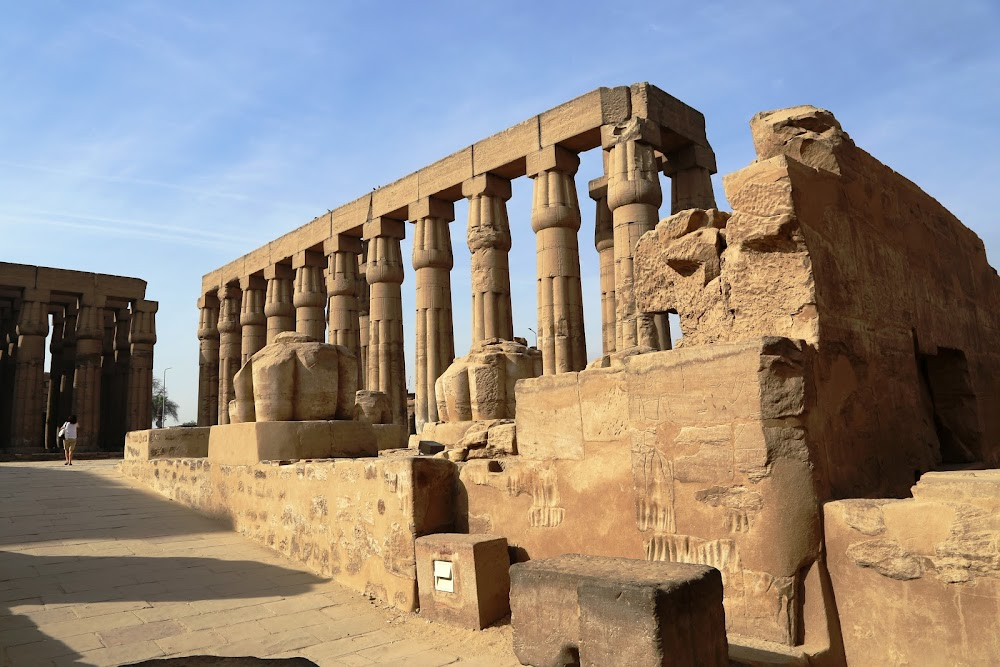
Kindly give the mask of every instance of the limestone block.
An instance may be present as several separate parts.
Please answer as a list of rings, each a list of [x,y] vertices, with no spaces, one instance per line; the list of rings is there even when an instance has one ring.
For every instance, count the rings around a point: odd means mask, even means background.
[[[415,546],[421,617],[477,630],[484,628],[506,616],[510,611],[510,596],[509,559],[506,539],[500,536],[476,534],[441,533],[417,538]]]
[[[495,339],[488,339],[474,346],[468,355],[455,360],[436,382],[435,389],[439,419],[448,422],[514,418],[516,411],[515,384],[519,379],[535,377],[541,374],[541,353],[518,342]]]
[[[578,376],[582,433],[583,439],[588,442],[620,442],[628,439],[628,411],[629,405],[626,379],[624,370],[620,367],[608,369],[593,369],[580,372]]]
[[[378,452],[378,442],[372,425],[358,421],[346,420],[342,421],[281,421],[237,423],[226,425],[212,426],[209,437],[208,457],[211,462],[232,465],[255,465],[264,459],[272,461],[377,456]]]
[[[150,460],[157,458],[199,458],[208,456],[209,427],[173,427],[175,428],[151,429],[127,432],[124,453],[126,459]]]
[[[405,449],[406,447],[407,435],[402,425],[391,423],[385,423],[381,424],[373,424],[372,429],[376,438],[378,451]]]
[[[569,554],[551,559],[534,560],[511,566],[511,603],[514,650],[520,662],[538,667],[561,667],[567,664],[579,664],[583,667],[610,666],[729,665],[722,595],[722,580],[717,570],[704,566]]]
[[[305,335],[292,332],[285,332],[278,335],[273,343],[266,346],[252,356],[234,378],[235,399],[230,406],[230,418],[233,423],[252,421],[303,421],[325,419],[353,419],[355,411],[357,376],[355,355],[345,347],[320,343]]]
[[[463,450],[462,459],[495,458],[516,455],[517,451],[515,425],[514,420],[488,420],[474,422],[454,448]]]
[[[434,422],[425,424],[423,429],[419,435],[419,440],[424,442],[436,443],[447,447],[458,445],[463,438],[465,434],[476,422],[470,421],[440,422]]]
[[[356,395],[356,404],[355,419],[363,420],[373,424],[392,424],[392,415],[391,406],[388,395],[384,392],[371,390],[357,390]]]
[[[584,443],[579,386],[578,380],[579,372],[540,376],[519,382],[516,389],[518,402],[522,407],[518,414],[516,423],[518,450],[521,456],[531,459],[582,459],[584,455]]]

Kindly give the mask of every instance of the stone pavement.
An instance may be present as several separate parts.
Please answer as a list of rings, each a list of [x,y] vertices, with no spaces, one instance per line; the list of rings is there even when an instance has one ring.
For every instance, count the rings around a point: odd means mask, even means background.
[[[303,567],[232,531],[228,526],[132,485],[115,470],[116,461],[78,461],[71,468],[55,462],[0,463],[0,665],[120,665],[164,656],[204,655],[275,657],[303,656],[322,666],[395,665],[421,667],[452,664],[506,667],[519,664],[511,652],[509,625],[479,633],[427,623],[415,615],[377,607],[360,595],[309,572]]]

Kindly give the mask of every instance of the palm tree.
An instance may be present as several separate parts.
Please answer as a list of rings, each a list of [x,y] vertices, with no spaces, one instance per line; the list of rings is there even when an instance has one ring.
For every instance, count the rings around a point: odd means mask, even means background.
[[[154,423],[157,428],[163,428],[164,424],[165,418],[169,417],[176,421],[178,420],[178,406],[176,402],[172,401],[166,393],[160,380],[154,377],[152,384],[152,415]]]

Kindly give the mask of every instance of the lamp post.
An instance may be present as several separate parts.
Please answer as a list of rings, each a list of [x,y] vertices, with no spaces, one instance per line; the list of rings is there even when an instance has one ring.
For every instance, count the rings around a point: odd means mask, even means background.
[[[166,379],[167,371],[172,369],[172,367],[169,367],[163,370],[163,378],[161,386],[161,421],[160,428],[163,428],[165,425],[165,414],[166,392]]]
[[[532,332],[535,336],[535,349],[539,348],[538,347],[538,334],[533,328],[529,327],[528,326],[528,330]]]

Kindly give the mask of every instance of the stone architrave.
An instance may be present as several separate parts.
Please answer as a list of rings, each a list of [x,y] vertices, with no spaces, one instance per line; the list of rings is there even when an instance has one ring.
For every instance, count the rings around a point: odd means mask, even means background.
[[[295,307],[293,301],[293,270],[289,265],[281,264],[268,265],[264,270],[264,277],[267,282],[267,288],[264,311],[267,321],[267,332],[266,343],[270,344],[279,333],[290,331],[295,331]]]
[[[454,265],[450,233],[450,222],[454,220],[454,208],[453,203],[434,198],[423,198],[409,208],[409,214],[416,226],[413,243],[413,265],[416,277],[416,356],[415,418],[417,433],[421,431],[424,423],[438,421],[437,405],[434,393],[435,382],[452,362],[455,356],[450,273]]]
[[[73,412],[78,418],[78,430],[77,447],[82,450],[96,448],[100,426],[101,368],[103,347],[104,321],[103,311],[105,303],[104,297],[85,297],[80,299],[76,327],[76,351],[73,396]]]
[[[601,298],[602,339],[602,355],[609,355],[616,351],[616,311],[614,243],[613,221],[607,198],[607,176],[589,182],[589,192],[596,205],[595,222],[595,246],[599,256],[599,267]]]
[[[361,240],[355,237],[338,234],[324,242],[324,251],[327,259],[326,290],[328,301],[327,315],[328,319],[327,338],[328,343],[342,346],[354,354],[358,362],[358,387],[363,386],[363,378],[366,371],[361,356],[361,338],[359,314],[359,274],[358,267],[359,257],[362,251]]]
[[[219,304],[217,296],[213,294],[204,296],[199,301],[199,325],[198,329],[199,349],[198,426],[210,426],[218,423],[219,361],[219,334],[218,330]]]
[[[44,381],[44,350],[46,337],[48,333],[48,309],[49,291],[26,288],[17,325],[17,347],[15,357],[15,378],[13,390],[12,431],[11,443],[16,448],[41,448],[44,443],[44,422],[42,418],[45,408]]]
[[[292,261],[295,272],[293,300],[295,311],[296,332],[310,337],[319,342],[324,342],[326,329],[325,312],[327,297],[323,274],[326,259],[322,252],[307,251],[295,253]]]
[[[473,326],[472,345],[491,338],[512,339],[513,334],[508,253],[512,247],[506,203],[511,197],[511,181],[495,175],[487,173],[465,181],[462,186],[462,193],[469,201],[467,240],[469,248],[472,253],[471,267]]]
[[[266,317],[264,313],[264,308],[266,293],[266,282],[261,276],[250,276],[240,279],[240,285],[242,296],[240,323],[242,328],[241,365],[244,363],[266,344]]]
[[[127,419],[129,431],[148,429],[152,424],[152,395],[153,351],[156,340],[155,315],[158,309],[158,302],[148,300],[138,300],[133,303],[129,339],[131,349],[127,399]]]
[[[220,307],[219,312],[218,329],[220,338],[219,357],[218,424],[229,424],[229,402],[234,398],[233,379],[240,366],[242,340],[240,318],[241,293],[237,286],[223,286],[218,292]]]
[[[658,221],[658,210],[663,200],[655,151],[661,140],[660,127],[643,118],[633,118],[623,124],[602,126],[602,146],[609,151],[607,166],[607,201],[612,214],[614,237],[616,318],[616,351],[639,345],[661,349],[667,322],[666,315],[641,314],[636,306],[634,290],[634,257],[635,247],[640,237],[655,227]]]
[[[690,209],[700,209],[707,210],[716,208],[716,201],[710,175],[716,173],[715,155],[711,148],[694,144],[690,144],[683,148],[667,154],[663,174],[671,178],[671,215]]]
[[[581,218],[574,177],[579,165],[579,156],[558,146],[551,146],[527,156],[527,175],[534,180],[534,193],[532,209],[532,227],[536,235],[538,342],[543,361],[543,375],[582,370],[587,365],[578,239]]]
[[[364,224],[364,234],[368,241],[366,277],[370,290],[370,303],[368,380],[365,388],[385,392],[389,397],[395,423],[405,428],[407,424],[407,404],[401,292],[401,286],[404,276],[400,245],[400,241],[405,235],[405,222],[386,218],[377,218]]]
[[[370,326],[370,289],[366,275],[368,244],[367,240],[362,240],[361,252],[358,256],[358,275],[357,280],[359,336],[360,344],[360,373],[361,381],[359,385],[359,389],[369,388],[367,384],[368,380],[368,370]]]

